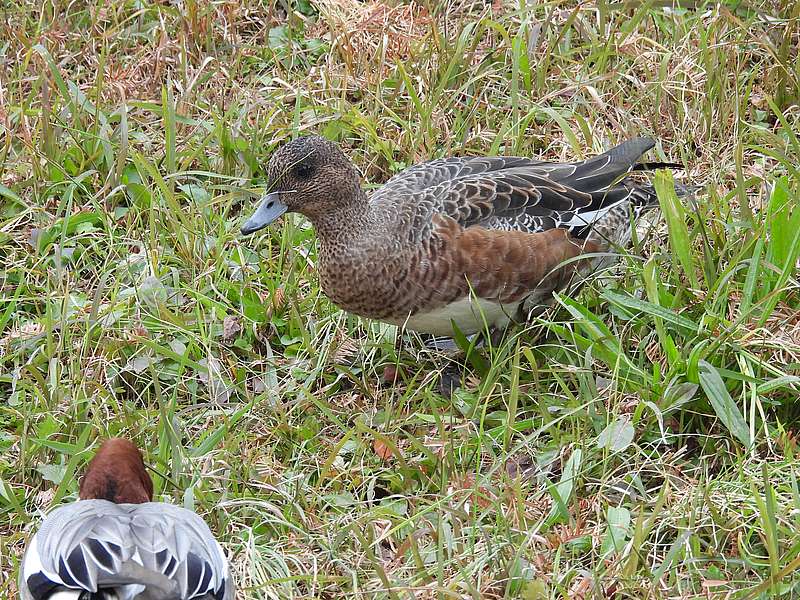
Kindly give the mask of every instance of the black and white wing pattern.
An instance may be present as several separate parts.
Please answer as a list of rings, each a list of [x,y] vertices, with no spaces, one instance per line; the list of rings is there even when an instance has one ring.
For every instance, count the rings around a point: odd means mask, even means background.
[[[50,514],[34,537],[26,553],[20,573],[20,586],[23,600],[44,600],[59,592],[65,593],[70,590],[98,593],[101,589],[114,594],[107,597],[128,600],[140,598],[158,598],[174,600],[233,600],[234,587],[223,551],[205,522],[193,512],[164,503],[116,504],[103,500],[83,500],[58,508]]]
[[[539,161],[518,157],[447,158],[420,164],[396,175],[372,195],[371,202],[396,202],[397,196],[406,198],[402,218],[409,222],[411,232],[419,238],[427,236],[432,226],[432,217],[437,213],[454,219],[464,227],[476,225],[492,229],[540,232],[556,227],[567,228],[580,237],[586,234],[590,225],[601,218],[612,207],[627,200],[634,206],[649,206],[657,201],[652,187],[638,185],[625,177],[641,155],[654,146],[654,142],[646,138],[636,138],[623,143],[605,153],[582,162],[558,163]]]

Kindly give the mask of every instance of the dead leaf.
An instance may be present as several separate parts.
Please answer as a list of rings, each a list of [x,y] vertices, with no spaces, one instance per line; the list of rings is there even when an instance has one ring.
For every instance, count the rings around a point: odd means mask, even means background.
[[[252,381],[252,389],[254,394],[258,394],[262,393],[267,390],[267,385],[261,377],[254,377]]]
[[[587,575],[575,580],[575,581],[571,587],[569,594],[570,599],[575,600],[583,600],[587,597],[587,593],[591,590],[592,581]]]
[[[394,385],[400,381],[402,377],[402,370],[399,366],[393,365],[388,365],[384,368],[383,375],[383,384],[390,386]]]
[[[609,599],[616,598],[618,589],[618,585],[616,582],[612,582],[610,585],[606,586],[604,590],[605,594],[605,598]]]
[[[457,490],[469,493],[469,502],[473,502],[482,509],[486,509],[493,505],[497,498],[496,494],[488,487],[479,483],[476,484],[476,479],[472,476],[455,477],[448,489],[448,494]]]
[[[35,499],[36,506],[40,509],[44,509],[50,506],[55,496],[55,488],[48,488],[37,493]]]
[[[384,442],[376,438],[373,443],[373,449],[376,455],[380,458],[385,461],[389,461],[394,457],[394,453],[392,449]]]
[[[508,475],[511,479],[521,478],[524,481],[530,481],[535,480],[536,476],[542,472],[542,470],[537,463],[535,457],[528,453],[523,453],[508,458],[505,464],[505,468]]]
[[[397,562],[401,561],[404,555],[411,547],[413,542],[419,540],[425,536],[434,532],[431,528],[422,528],[411,533],[398,547],[395,553],[393,560]]]
[[[223,331],[222,338],[224,343],[231,344],[238,336],[242,329],[240,320],[237,316],[229,315],[224,318],[223,323]]]
[[[285,292],[283,288],[277,288],[274,293],[271,300],[272,306],[272,312],[275,313],[280,312],[283,307],[285,303]]]
[[[145,338],[149,337],[149,332],[142,324],[137,324],[131,329],[130,333],[133,338],[138,337]]]

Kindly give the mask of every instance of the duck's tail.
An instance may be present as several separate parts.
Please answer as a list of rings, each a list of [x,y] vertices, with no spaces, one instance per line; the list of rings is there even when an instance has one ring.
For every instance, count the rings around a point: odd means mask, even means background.
[[[625,246],[631,241],[634,220],[656,205],[650,204],[634,204],[630,201],[626,200],[609,208],[602,218],[593,223],[585,240],[595,245],[603,252],[613,251],[615,247]]]
[[[613,265],[616,261],[620,249],[626,247],[630,244],[634,228],[640,216],[646,212],[658,207],[658,200],[655,189],[648,185],[637,188],[640,192],[635,200],[626,200],[611,207],[602,217],[592,224],[586,238],[586,242],[591,242],[599,248],[602,255],[591,260],[584,272],[587,276],[590,272],[601,271]],[[690,198],[701,186],[685,186],[681,184],[676,184],[675,189],[679,198]],[[647,200],[641,201],[646,194]]]
[[[605,250],[612,250],[616,247],[623,247],[630,243],[633,228],[636,222],[641,215],[659,206],[656,191],[652,185],[637,185],[635,196],[611,206],[601,217],[591,224],[585,240],[596,244]],[[676,182],[675,191],[679,198],[691,198],[702,186],[687,186]]]
[[[182,597],[178,583],[160,572],[144,567],[134,560],[127,560],[122,563],[118,572],[111,574],[104,574],[98,578],[98,588],[106,588],[114,591],[100,592],[96,595],[88,596],[93,600],[113,600],[131,597],[144,600],[178,600]],[[100,595],[104,593],[109,595]]]

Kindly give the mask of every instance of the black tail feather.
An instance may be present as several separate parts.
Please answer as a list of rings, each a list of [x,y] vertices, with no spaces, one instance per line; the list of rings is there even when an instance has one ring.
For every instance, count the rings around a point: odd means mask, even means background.
[[[641,162],[633,165],[631,169],[633,171],[640,171],[653,170],[663,168],[681,169],[685,169],[685,165],[680,163],[666,162]]]

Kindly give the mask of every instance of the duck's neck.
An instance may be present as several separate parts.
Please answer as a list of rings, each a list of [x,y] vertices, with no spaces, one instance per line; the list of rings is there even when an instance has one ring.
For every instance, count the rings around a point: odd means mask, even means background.
[[[100,499],[116,503],[138,504],[152,501],[152,491],[139,479],[140,474],[132,472],[115,473],[103,472],[95,472],[87,476],[86,483],[81,489],[80,498],[84,500],[91,499]]]
[[[365,240],[373,235],[382,226],[382,220],[373,207],[369,203],[363,191],[359,191],[358,195],[345,204],[337,206],[335,210],[327,211],[309,217],[323,246],[355,243],[359,240]]]

